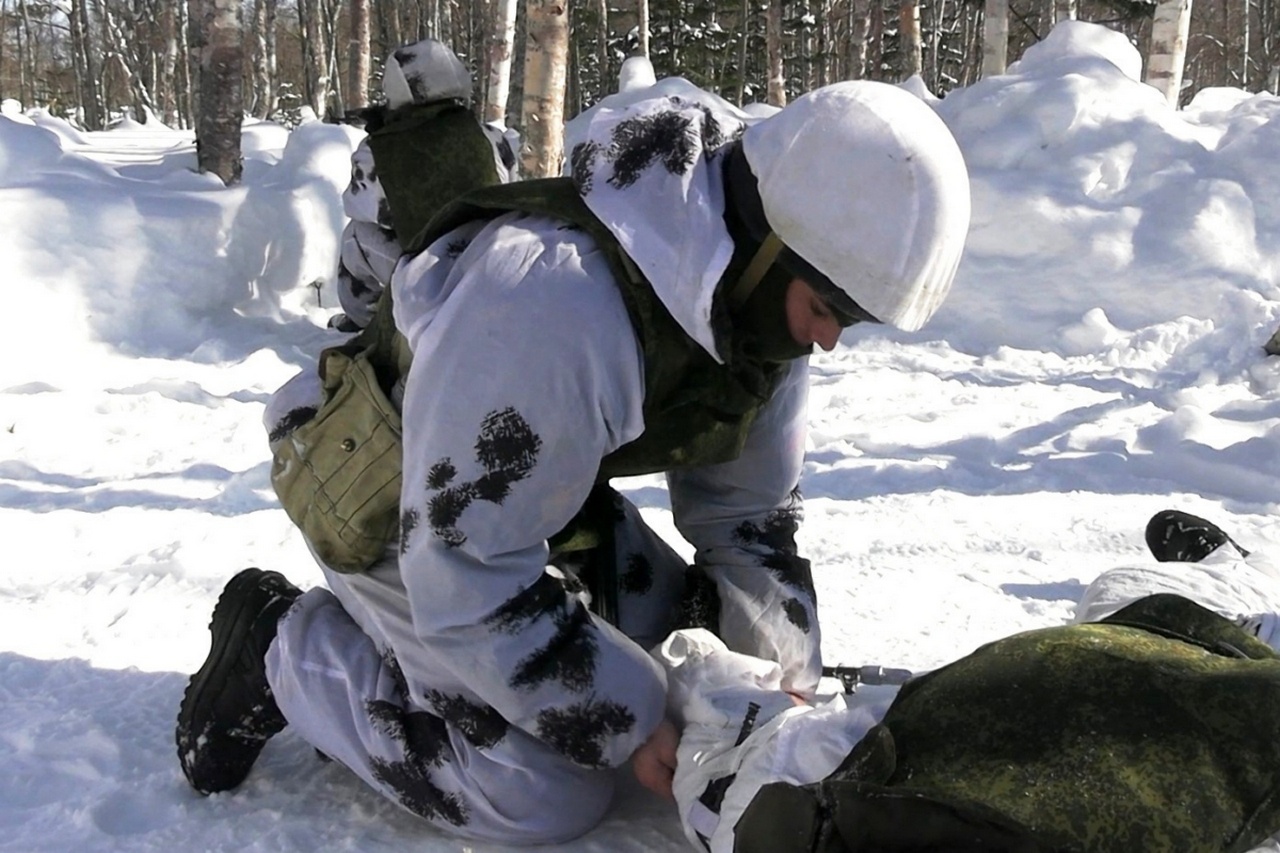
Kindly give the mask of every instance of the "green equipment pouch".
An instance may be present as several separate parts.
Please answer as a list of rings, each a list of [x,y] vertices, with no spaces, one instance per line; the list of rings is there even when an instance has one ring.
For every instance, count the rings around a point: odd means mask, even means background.
[[[399,538],[399,504],[403,455],[401,416],[385,391],[407,373],[411,357],[405,341],[395,330],[390,288],[385,288],[370,326],[348,344],[323,351],[319,367],[325,399],[314,417],[274,445],[271,480],[282,506],[320,560],[336,572],[362,573],[385,556],[388,546]],[[499,182],[493,151],[481,125],[466,107],[451,100],[379,111],[367,137],[401,245],[406,251],[419,248],[412,239],[435,213],[458,194]]]
[[[271,480],[282,505],[318,557],[331,569],[344,573],[364,572],[383,556],[389,544],[397,537],[402,465],[402,428],[400,414],[382,388],[370,357],[371,350],[350,346],[325,349],[319,363],[325,398],[315,417],[284,438],[274,450]]]

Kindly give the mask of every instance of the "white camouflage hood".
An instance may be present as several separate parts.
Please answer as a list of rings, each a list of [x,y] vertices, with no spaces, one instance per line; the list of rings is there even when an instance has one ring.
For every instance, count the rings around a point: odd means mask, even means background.
[[[731,258],[734,246],[723,219],[725,201],[722,171],[711,152],[742,135],[747,116],[719,108],[717,103],[676,95],[661,95],[617,106],[601,104],[591,116],[582,141],[571,150],[571,173],[588,207],[609,228],[652,285],[660,300],[685,332],[720,362],[710,323],[713,293]]]

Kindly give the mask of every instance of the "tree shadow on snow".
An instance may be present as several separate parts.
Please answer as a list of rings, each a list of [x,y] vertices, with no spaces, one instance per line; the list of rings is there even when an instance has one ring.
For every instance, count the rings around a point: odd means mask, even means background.
[[[190,510],[217,516],[229,517],[279,507],[269,480],[270,462],[263,462],[243,472],[233,472],[213,464],[197,463],[180,470],[142,473],[131,479],[78,477],[43,471],[25,463],[14,462],[8,464],[0,463],[0,477],[14,482],[0,483],[0,508],[11,508],[40,513],[66,510],[95,513],[123,507],[163,510]],[[200,481],[217,490],[209,497],[193,497],[155,489],[132,488],[132,482],[150,480]]]

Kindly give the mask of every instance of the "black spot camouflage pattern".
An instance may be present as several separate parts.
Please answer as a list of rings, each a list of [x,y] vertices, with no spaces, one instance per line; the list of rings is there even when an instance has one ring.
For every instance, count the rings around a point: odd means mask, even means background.
[[[511,407],[485,415],[475,447],[476,457],[486,472],[474,480],[453,485],[458,472],[451,459],[446,457],[437,462],[428,472],[427,489],[439,492],[429,500],[427,510],[434,533],[452,548],[465,542],[467,537],[456,525],[463,512],[477,499],[501,505],[508,495],[512,484],[527,477],[535,466],[542,442],[516,410]]]
[[[532,689],[550,680],[558,681],[571,691],[580,692],[589,688],[593,682],[599,648],[588,613],[579,600],[565,598],[563,581],[545,573],[532,585],[508,601],[485,622],[493,631],[509,634],[516,634],[538,619],[550,618],[557,631],[545,646],[535,650],[516,664],[509,682],[513,689],[522,690]]]
[[[574,146],[570,155],[570,174],[574,184],[579,193],[584,196],[590,193],[593,188],[594,175],[593,171],[594,161],[601,148],[597,142],[591,141],[585,141]]]
[[[602,157],[611,170],[606,182],[619,190],[632,186],[656,160],[672,174],[683,175],[691,169],[701,155],[707,157],[726,143],[741,135],[743,128],[738,125],[728,132],[708,106],[671,95],[667,100],[671,110],[657,111],[623,120],[614,127],[607,147],[597,140],[588,140],[574,146],[569,156],[571,178],[578,192],[585,196],[594,190],[598,156]],[[689,113],[690,106],[701,113],[697,118]]]
[[[563,588],[557,579],[545,573],[533,584],[506,602],[491,615],[484,623],[492,629],[502,633],[513,634],[523,630],[529,623],[554,612],[560,607],[563,599]]]
[[[806,634],[813,630],[806,601],[812,605],[816,598],[810,563],[798,555],[795,539],[799,526],[799,495],[793,492],[792,506],[769,513],[762,525],[746,521],[735,529],[734,538],[739,544],[761,546],[767,551],[761,561],[779,583],[795,591],[797,595],[784,603],[783,607],[790,623]]]
[[[690,566],[685,575],[685,589],[675,624],[676,628],[703,628],[719,636],[720,604],[719,594],[714,582],[700,566]]]
[[[270,432],[268,437],[270,442],[274,443],[283,439],[304,424],[310,422],[317,415],[317,408],[312,406],[293,408],[281,418]]]
[[[418,55],[418,47],[413,44],[394,50],[394,59],[400,65],[413,100],[416,103],[424,103],[431,99],[430,78],[415,68],[415,61]]]
[[[590,689],[594,681],[599,647],[587,610],[580,601],[570,600],[567,606],[557,606],[550,616],[557,630],[547,644],[516,663],[510,682],[512,689],[529,690],[553,680],[558,682],[571,692],[582,692]]]
[[[635,726],[635,716],[622,705],[609,701],[587,700],[564,709],[549,709],[539,714],[537,720],[537,733],[539,738],[578,765],[594,768],[604,767],[602,740],[611,735],[625,734]]]
[[[633,553],[626,559],[626,567],[620,578],[619,585],[622,592],[634,595],[643,595],[651,590],[654,580],[654,567],[646,555],[642,553]]]
[[[427,690],[424,697],[440,717],[459,731],[475,746],[482,749],[489,748],[497,744],[505,737],[510,725],[498,712],[489,706],[471,701],[462,696],[446,694],[437,690]]]
[[[402,512],[400,522],[399,551],[402,555],[407,551],[410,538],[412,533],[418,526],[421,520],[419,510],[415,508],[408,508]]]
[[[376,216],[376,224],[380,227],[389,231],[394,230],[395,225],[390,203],[385,196],[378,200],[378,208]]]
[[[358,299],[366,297],[372,292],[370,287],[361,279],[352,273],[346,265],[340,261],[337,275],[339,286],[345,288],[350,294]]]
[[[701,146],[695,136],[692,119],[687,115],[675,112],[657,112],[621,121],[614,129],[608,155],[612,161],[613,173],[607,182],[616,188],[623,189],[634,184],[645,169],[657,159],[671,174],[685,174],[695,164]]]
[[[424,819],[444,821],[456,827],[468,823],[468,812],[461,798],[438,787],[431,777],[432,769],[443,765],[451,756],[446,725],[442,719],[425,711],[407,711],[397,703],[376,700],[366,703],[366,710],[373,725],[401,746],[403,757],[397,761],[371,756],[370,761],[373,774],[377,780],[392,790],[403,807]]]
[[[377,171],[371,157],[362,157],[363,152],[358,152],[357,158],[353,158],[351,179],[347,189],[350,194],[355,196],[367,190],[378,181]]]
[[[517,161],[515,151],[513,150],[509,140],[504,136],[496,138],[495,149],[504,168],[510,170],[515,167]]]

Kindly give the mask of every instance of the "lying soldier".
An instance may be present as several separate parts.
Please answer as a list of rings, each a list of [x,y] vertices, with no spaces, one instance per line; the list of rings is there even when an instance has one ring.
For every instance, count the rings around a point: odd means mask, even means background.
[[[686,834],[697,848],[719,853],[837,853],[841,851],[1090,851],[1125,853],[1253,850],[1280,829],[1280,655],[1269,645],[1280,602],[1280,581],[1264,561],[1240,548],[1215,525],[1184,513],[1165,512],[1152,519],[1147,538],[1160,564],[1105,571],[1086,591],[1071,625],[1026,632],[984,646],[965,658],[898,685],[861,685],[848,694],[809,704],[782,690],[776,666],[728,651],[710,632],[677,631],[655,652],[670,676],[670,711],[682,730],[673,788]]]

